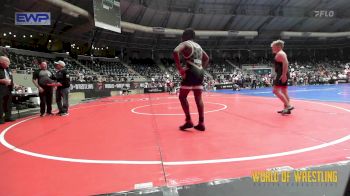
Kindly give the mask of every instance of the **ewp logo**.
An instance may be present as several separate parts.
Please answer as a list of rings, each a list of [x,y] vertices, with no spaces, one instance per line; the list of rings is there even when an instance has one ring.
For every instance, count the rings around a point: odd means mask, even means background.
[[[16,12],[15,15],[15,24],[18,25],[51,25],[51,13],[49,12]]]

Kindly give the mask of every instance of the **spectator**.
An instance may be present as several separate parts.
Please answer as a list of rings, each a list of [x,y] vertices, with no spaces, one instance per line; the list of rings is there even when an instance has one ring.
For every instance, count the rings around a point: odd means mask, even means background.
[[[54,76],[51,71],[48,70],[46,61],[42,61],[39,65],[40,69],[36,70],[33,74],[33,81],[34,85],[38,88],[39,92],[40,102],[40,116],[43,117],[45,113],[45,108],[46,110],[47,115],[53,115],[52,112],[52,106],[53,88],[49,84],[53,83],[54,77]]]

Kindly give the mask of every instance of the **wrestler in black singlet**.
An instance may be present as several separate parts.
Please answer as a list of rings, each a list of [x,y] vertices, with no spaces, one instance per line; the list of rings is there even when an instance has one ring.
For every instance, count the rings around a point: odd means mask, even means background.
[[[202,65],[202,59],[203,51],[200,45],[199,45],[193,41],[189,40],[185,42],[190,46],[192,47],[192,52],[193,53],[188,56],[183,55],[186,61],[186,77],[182,80],[181,85],[184,86],[201,86],[203,85],[204,75],[204,71]]]
[[[280,79],[282,75],[283,71],[283,64],[282,62],[278,62],[275,60],[274,59],[274,63],[275,69],[276,77],[273,84],[275,85],[273,86],[288,86],[288,80],[290,77],[289,71],[287,74],[287,81],[283,83]]]

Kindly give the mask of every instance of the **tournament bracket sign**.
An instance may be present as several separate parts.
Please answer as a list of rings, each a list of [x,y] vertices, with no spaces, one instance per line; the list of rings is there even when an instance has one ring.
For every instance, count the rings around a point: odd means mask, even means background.
[[[106,83],[102,82],[96,83],[78,82],[72,82],[70,86],[70,91],[73,92],[78,92],[97,91],[110,91],[123,90],[121,89],[125,86],[129,89],[135,89],[135,88],[140,86],[140,84],[134,82],[130,83],[111,83],[113,82]]]
[[[105,89],[104,83],[101,82],[97,83],[81,83],[77,82],[79,83],[71,83],[70,88],[70,92],[83,92],[85,96],[85,98],[93,98],[106,97],[111,96],[111,89]]]
[[[233,83],[230,83],[226,84],[217,84],[215,85],[216,89],[233,89],[233,85],[235,85]]]
[[[120,90],[125,86],[129,89],[134,89],[134,86],[136,85],[131,85],[131,83],[105,83],[104,86],[105,89]]]
[[[161,93],[165,92],[165,88],[163,87],[155,87],[153,88],[144,88],[144,93]]]
[[[90,90],[94,90],[95,88],[94,89],[94,84],[92,83],[71,83],[70,86],[70,91],[73,92],[84,92]]]

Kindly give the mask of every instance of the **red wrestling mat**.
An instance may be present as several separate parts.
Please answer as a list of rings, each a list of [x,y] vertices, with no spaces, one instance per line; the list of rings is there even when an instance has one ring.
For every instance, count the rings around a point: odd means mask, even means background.
[[[177,97],[164,94],[152,94],[107,98],[71,107],[70,115],[65,117],[54,116],[41,118],[36,116],[0,126],[1,134],[0,157],[0,195],[90,195],[131,190],[139,187],[139,184],[147,183],[156,186],[193,184],[218,179],[233,178],[251,175],[251,171],[283,166],[290,166],[294,168],[318,165],[345,160],[350,156],[350,132],[349,128],[350,108],[348,104],[327,103],[293,100],[293,104],[296,108],[290,116],[281,116],[275,112],[281,108],[281,103],[274,98],[253,97],[238,95],[204,94],[206,129],[203,133],[190,128],[186,133],[177,129],[183,123],[184,117]],[[189,97],[192,113],[196,112],[193,97]],[[193,113],[192,118],[196,124],[198,116]]]

